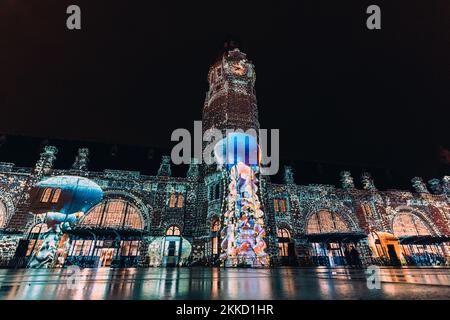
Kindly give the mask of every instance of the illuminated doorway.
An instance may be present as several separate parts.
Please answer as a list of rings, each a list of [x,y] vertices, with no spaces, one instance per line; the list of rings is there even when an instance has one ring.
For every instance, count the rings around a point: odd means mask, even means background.
[[[116,249],[112,248],[102,248],[104,249],[100,249],[100,256],[99,263],[99,267],[111,267],[112,262],[116,252]]]
[[[182,247],[182,241],[180,229],[177,226],[173,225],[166,230],[166,236],[164,240],[163,259],[163,265],[169,267],[174,267],[178,265],[179,259],[181,253]]]
[[[290,232],[286,229],[281,228],[277,230],[278,248],[278,254],[279,260],[281,265],[288,266],[296,265],[295,253],[294,244],[291,240],[291,236]]]
[[[401,264],[400,258],[401,256],[401,252],[399,240],[393,234],[385,232],[376,231],[372,231],[368,237],[368,242],[372,250],[372,254],[376,262],[376,263],[384,265],[392,265],[397,266]]]

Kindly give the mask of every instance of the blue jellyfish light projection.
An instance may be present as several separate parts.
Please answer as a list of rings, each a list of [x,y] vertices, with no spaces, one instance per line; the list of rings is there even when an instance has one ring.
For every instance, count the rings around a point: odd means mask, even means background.
[[[63,234],[79,221],[80,218],[91,208],[102,200],[103,194],[102,189],[95,183],[87,178],[75,176],[55,176],[40,182],[35,186],[31,192],[31,209],[33,213],[43,215],[43,219],[48,228],[46,232],[40,236],[42,240],[40,247],[34,248],[31,258],[28,265],[31,268],[46,268],[55,266],[59,263],[58,258],[63,258],[64,254],[67,250],[69,245],[68,240],[68,236]]]
[[[248,134],[234,132],[230,134],[216,145],[214,149],[216,160],[229,177],[227,207],[223,215],[223,225],[221,231],[222,242],[221,247],[222,251],[221,258],[226,266],[268,266],[268,257],[266,250],[264,223],[264,213],[261,208],[261,204],[257,195],[259,183],[257,177],[259,170],[259,149],[256,137]]]

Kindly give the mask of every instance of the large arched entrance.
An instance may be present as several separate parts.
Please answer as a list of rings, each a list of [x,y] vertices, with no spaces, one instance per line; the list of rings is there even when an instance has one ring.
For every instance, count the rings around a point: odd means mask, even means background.
[[[322,209],[317,212],[310,215],[307,221],[306,230],[306,236],[311,245],[310,255],[313,264],[320,266],[331,266],[360,265],[362,258],[368,256],[369,250],[368,246],[359,243],[361,239],[366,238],[365,234],[354,231],[350,223],[344,219],[341,215],[326,209]],[[350,259],[351,255],[355,259]]]
[[[429,224],[412,210],[405,210],[407,209],[399,211],[395,216],[392,223],[392,228],[394,235],[400,240],[401,253],[407,265],[445,265],[445,255],[442,247],[442,243],[445,239],[436,235]]]
[[[392,265],[397,266],[401,264],[400,258],[401,256],[401,251],[399,241],[395,235],[386,232],[372,231],[368,237],[368,242],[372,249],[373,258],[375,263],[383,265]]]
[[[144,220],[142,215],[138,208],[130,202],[122,199],[118,199],[110,198],[93,207],[81,220],[78,226],[71,231],[71,245],[69,250],[67,259],[69,264],[75,264],[90,267],[133,267],[138,265],[139,261],[141,243],[144,232]]]

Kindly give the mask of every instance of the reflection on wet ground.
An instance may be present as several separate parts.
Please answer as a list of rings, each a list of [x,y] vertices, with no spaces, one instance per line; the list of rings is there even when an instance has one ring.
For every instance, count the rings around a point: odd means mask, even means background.
[[[70,269],[0,270],[0,299],[86,299],[90,300],[101,299],[450,299],[450,268],[381,268],[381,289],[368,289],[365,271],[356,269],[298,268],[256,269],[183,268],[115,269],[101,268],[103,269],[82,269],[76,283]]]

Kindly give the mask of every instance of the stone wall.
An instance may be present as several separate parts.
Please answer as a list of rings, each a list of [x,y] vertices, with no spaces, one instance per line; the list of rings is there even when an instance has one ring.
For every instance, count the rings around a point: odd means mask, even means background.
[[[1,235],[0,233],[0,267],[5,267],[9,266],[9,264],[13,259],[15,255],[16,250],[20,240],[20,237],[11,235]]]

